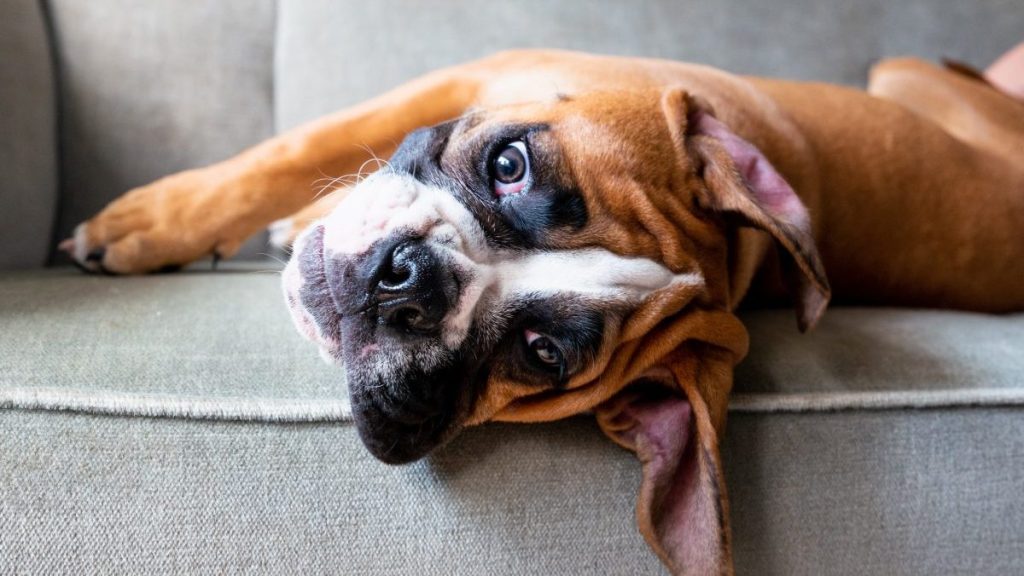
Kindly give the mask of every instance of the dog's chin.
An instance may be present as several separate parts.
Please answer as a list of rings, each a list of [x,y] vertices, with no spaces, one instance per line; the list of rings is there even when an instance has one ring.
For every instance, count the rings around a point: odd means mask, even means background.
[[[354,419],[362,442],[375,457],[388,464],[402,464],[420,459],[455,435],[468,412],[468,401],[471,396],[463,382],[461,363],[451,355],[440,354],[440,345],[431,353],[432,344],[428,342],[411,343],[399,336],[374,333],[366,319],[357,317],[342,321],[342,361],[346,370]]]
[[[403,464],[419,460],[454,436],[461,428],[460,422],[462,418],[456,402],[448,402],[438,408],[432,400],[425,400],[412,393],[394,393],[394,387],[386,388],[349,376],[349,384],[354,420],[361,440],[370,453],[381,461],[390,464]],[[402,383],[410,387],[424,383],[414,380]]]
[[[449,414],[437,413],[426,415],[415,415],[404,413],[395,413],[392,406],[387,403],[374,399],[364,391],[353,391],[353,414],[359,435],[364,445],[373,456],[385,463],[395,465],[410,463],[423,458],[456,434],[460,427],[456,425]]]

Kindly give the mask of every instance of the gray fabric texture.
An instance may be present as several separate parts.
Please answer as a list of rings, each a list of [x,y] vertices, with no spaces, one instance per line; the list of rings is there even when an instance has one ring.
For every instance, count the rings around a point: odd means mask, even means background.
[[[45,21],[39,3],[32,0],[6,0],[0,4],[0,175],[0,247],[0,270],[41,266],[46,262],[57,201],[57,166],[55,94],[52,64]]]
[[[946,410],[853,411],[837,413],[773,414],[732,414],[722,454],[730,490],[737,574],[822,575],[968,575],[1024,574],[1024,499],[1019,491],[1024,478],[1024,413],[1018,408],[965,408]]]
[[[398,574],[658,573],[660,568],[635,531],[632,507],[640,469],[632,456],[604,439],[589,418],[538,426],[489,425],[468,431],[428,461],[396,469],[373,461],[336,408],[344,390],[340,369],[326,365],[289,325],[275,272],[239,266],[231,271],[111,279],[64,270],[8,273],[0,278],[0,481],[0,562],[22,573],[119,573],[272,572]],[[987,390],[1021,391],[1018,336],[1024,317],[878,309],[835,309],[811,336],[796,336],[791,310],[747,313],[754,349],[738,374],[737,393],[755,403],[732,414],[723,454],[731,493],[737,567],[741,574],[1001,574],[1024,570],[1024,504],[1016,489],[1024,479],[1024,422],[1017,394],[1002,407],[975,407],[978,394]],[[943,410],[912,410],[883,401],[881,410],[859,409],[856,402],[837,412],[818,402],[797,413],[773,410],[771,401],[816,389],[858,396],[896,392],[927,397],[931,381],[942,390],[963,392],[965,401]],[[905,352],[907,343],[937,353],[918,358]],[[108,414],[165,415],[173,418],[112,417]],[[120,399],[110,410],[98,399]],[[905,355],[916,369],[899,365]]]
[[[953,311],[886,308],[849,308],[833,307],[826,312],[820,327],[806,334],[799,333],[785,310],[748,311],[741,314],[751,334],[750,355],[737,369],[736,380],[742,384],[742,394],[792,395],[805,394],[832,395],[849,392],[864,393],[902,391],[937,393],[965,388],[981,388],[1014,393],[1024,391],[1024,314],[992,315]]]
[[[58,225],[60,234],[69,236],[75,225],[95,214],[116,197],[132,188],[178,171],[220,161],[272,135],[272,73],[275,2],[271,0],[224,0],[213,2],[106,0],[50,0],[61,88],[62,206]],[[242,254],[251,256],[265,250],[260,239],[248,245]]]
[[[632,511],[640,470],[632,455],[611,445],[588,418],[534,426],[489,425],[468,431],[428,460],[406,467],[387,467],[370,458],[348,423],[342,371],[326,364],[290,327],[274,271],[238,270],[110,280],[65,270],[0,275],[0,573],[651,574],[662,570],[636,531]],[[699,61],[737,72],[862,84],[871,61],[890,55],[951,56],[980,66],[1020,39],[1024,16],[1018,0],[867,2],[598,1],[493,3],[401,0],[227,0],[213,3],[117,0],[7,0],[0,4],[0,219],[0,269],[42,264],[55,232],[62,235],[126,190],[172,172],[221,160],[285,128],[365,99],[429,70],[506,48],[543,46]],[[737,569],[740,574],[1004,574],[1024,573],[1024,315],[994,316],[932,311],[839,308],[812,335],[797,335],[790,310],[746,313],[753,350],[741,366],[723,453],[731,495]],[[250,256],[264,250],[258,238],[243,251]]]
[[[0,410],[0,564],[15,574],[305,573],[309,574],[657,574],[662,570],[635,530],[632,510],[640,469],[633,456],[609,443],[588,418],[541,425],[489,425],[468,431],[427,460],[405,467],[384,466],[367,455],[351,425],[234,423],[91,416]],[[1004,575],[1024,572],[1024,417],[1019,409],[969,409],[795,414],[733,414],[723,451],[730,490],[737,574],[766,575]]]
[[[606,442],[591,422],[569,422],[540,427],[501,426],[469,435],[428,460],[404,467],[391,467],[375,461],[361,445],[351,425],[271,425],[58,415],[40,412],[0,411],[0,554],[0,565],[23,574],[438,574],[661,574],[661,569],[634,527],[633,502],[640,471],[631,455]],[[580,471],[600,480],[581,483]]]
[[[193,399],[333,400],[345,395],[343,370],[326,364],[292,327],[279,285],[279,272],[254,266],[216,273],[184,272],[178,274],[119,278],[84,275],[73,268],[13,273],[0,280],[0,366],[0,388],[127,393]]]
[[[210,418],[314,421],[343,419],[348,416],[343,370],[327,364],[293,329],[280,292],[278,272],[255,265],[242,265],[216,273],[193,270],[178,274],[121,278],[83,275],[71,269],[10,273],[0,277],[0,364],[0,406]],[[790,310],[748,311],[743,317],[751,332],[751,353],[736,372],[735,408],[746,412],[973,405],[1024,405],[1024,314],[997,316],[948,311],[854,308],[831,309],[813,333],[800,335]]]
[[[416,0],[281,0],[276,59],[276,123],[280,130],[375,95],[427,71],[509,48],[524,47],[564,48],[602,53],[659,57],[704,63],[738,73],[808,79],[863,85],[869,65],[882,57],[911,54],[934,59],[946,56],[983,66],[1022,39],[1024,16],[1019,0],[981,0],[972,2],[867,0],[855,2],[800,0],[776,2],[747,2],[743,0],[688,0],[555,2],[540,0],[480,4],[472,0],[437,0],[426,6]]]

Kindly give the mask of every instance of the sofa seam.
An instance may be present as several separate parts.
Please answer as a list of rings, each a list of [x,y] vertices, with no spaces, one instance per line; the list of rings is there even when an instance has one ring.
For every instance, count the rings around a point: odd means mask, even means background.
[[[293,398],[213,396],[178,396],[97,390],[71,390],[64,388],[13,387],[0,390],[0,410],[15,410],[76,413],[120,417],[162,418],[203,421],[231,421],[277,423],[342,423],[352,421],[351,407],[347,399],[331,398]],[[871,412],[928,409],[959,409],[1003,407],[1024,407],[1024,391],[1012,389],[977,389],[966,391],[951,390],[919,392],[860,392],[842,393],[830,392],[775,394],[735,394],[730,401],[729,411],[734,414],[819,413],[865,411]]]
[[[1024,407],[1024,390],[1000,388],[976,388],[917,391],[833,392],[809,392],[778,394],[735,394],[730,398],[729,411],[735,413],[754,413],[759,414],[782,413],[820,413],[850,411],[883,411],[927,409],[1007,407]]]
[[[150,417],[193,420],[239,421],[281,423],[344,422],[351,420],[351,410],[347,399],[320,398],[316,399],[249,397],[174,396],[159,394],[146,394],[99,390],[77,390],[62,388],[13,387],[0,390],[0,410],[22,410],[78,413],[130,417]]]

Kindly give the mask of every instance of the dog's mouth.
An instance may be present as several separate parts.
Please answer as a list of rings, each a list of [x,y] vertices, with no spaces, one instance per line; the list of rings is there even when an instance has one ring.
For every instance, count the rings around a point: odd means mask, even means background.
[[[295,240],[293,255],[283,273],[283,287],[288,308],[295,326],[304,337],[317,344],[324,359],[333,362],[340,360],[340,317],[337,304],[326,279],[323,252],[324,227],[318,224],[312,226]]]
[[[361,195],[321,222],[314,224],[296,240],[293,255],[284,273],[284,291],[291,316],[300,333],[317,344],[326,360],[345,366],[354,418],[365,446],[378,458],[391,464],[416,460],[453,435],[471,409],[474,374],[461,353],[475,299],[468,295],[473,273],[465,264],[464,239],[445,217],[443,201],[424,197],[437,191],[410,191],[401,176],[383,175],[379,184],[352,193]],[[375,217],[393,220],[366,224]]]

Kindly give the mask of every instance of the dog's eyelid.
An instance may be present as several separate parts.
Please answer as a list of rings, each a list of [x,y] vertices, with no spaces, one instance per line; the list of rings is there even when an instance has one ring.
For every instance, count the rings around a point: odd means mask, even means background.
[[[527,149],[532,152],[532,148],[531,143],[538,133],[550,130],[550,126],[546,124],[509,124],[500,128],[489,134],[486,138],[487,143],[484,147],[487,156],[491,155],[496,151],[516,141],[522,141],[527,145]]]
[[[522,331],[522,341],[525,347],[529,363],[542,372],[557,376],[556,385],[562,387],[568,380],[569,376],[576,371],[575,351],[567,348],[565,341],[539,328],[535,330],[529,328]],[[557,365],[545,363],[538,355],[538,350],[534,348],[534,344],[542,341],[549,344],[556,350],[558,361]]]

